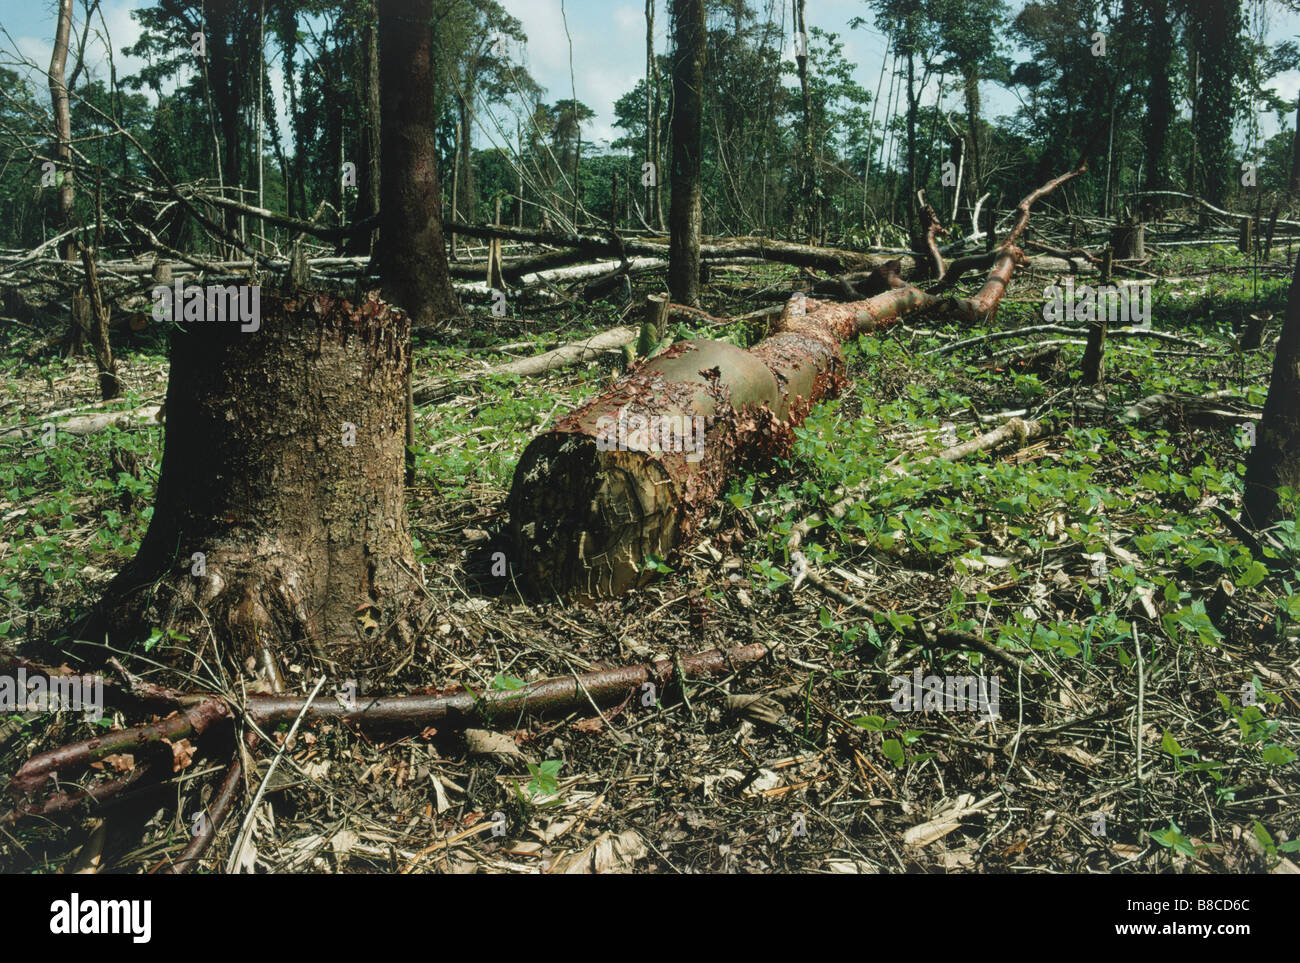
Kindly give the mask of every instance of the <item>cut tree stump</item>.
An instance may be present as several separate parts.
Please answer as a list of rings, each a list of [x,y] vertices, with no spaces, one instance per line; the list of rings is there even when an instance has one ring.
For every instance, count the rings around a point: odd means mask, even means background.
[[[1116,225],[1110,232],[1110,245],[1113,249],[1115,258],[1119,260],[1139,260],[1145,257],[1145,224],[1134,221]]]

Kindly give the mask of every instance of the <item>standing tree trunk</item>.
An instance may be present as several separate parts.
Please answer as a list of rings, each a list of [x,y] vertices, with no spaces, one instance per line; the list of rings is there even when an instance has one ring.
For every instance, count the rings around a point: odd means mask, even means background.
[[[457,194],[456,206],[459,219],[472,223],[476,222],[476,196],[473,172],[472,141],[473,111],[473,91],[477,83],[476,72],[468,72],[464,80],[465,87],[457,99],[457,147],[460,160],[458,169],[456,190]]]
[[[1290,191],[1300,191],[1300,104],[1298,102],[1296,118],[1297,127],[1293,142],[1292,165],[1289,184]]]
[[[981,109],[980,100],[978,67],[973,64],[963,65],[963,89],[967,116],[969,157],[968,194],[972,209],[982,194],[982,172],[980,158],[978,128]]]
[[[814,166],[814,139],[811,97],[808,83],[807,66],[807,34],[805,16],[805,0],[797,0],[795,8],[795,30],[798,45],[795,50],[797,71],[801,90],[803,128],[802,145],[800,157],[800,192],[803,205],[801,210],[806,223],[808,243],[812,245],[817,229],[817,201],[818,193],[817,176]]]
[[[379,0],[379,19],[382,151],[380,232],[371,269],[382,277],[384,296],[407,311],[415,328],[435,326],[462,312],[451,284],[443,238],[441,200],[437,166],[436,125],[432,52],[432,0]]]
[[[72,16],[72,0],[60,0],[54,46],[48,73],[48,84],[51,96],[56,136],[52,151],[57,160],[56,169],[57,200],[55,223],[56,231],[63,232],[72,227],[74,211],[73,175],[71,164],[71,125],[69,97],[65,76]],[[69,355],[80,353],[87,331],[86,321],[90,306],[83,295],[74,295],[63,346],[64,352]],[[70,261],[76,258],[77,242],[70,236],[60,244],[60,253],[63,260]]]
[[[97,365],[102,400],[110,400],[119,396],[121,392],[109,338],[109,313],[103,302],[93,252],[90,248],[81,245],[80,252],[86,276],[84,297],[89,305],[90,337]]]
[[[669,287],[672,301],[697,308],[700,300],[701,164],[703,139],[702,122],[702,97],[706,34],[704,0],[673,0],[671,9],[674,41],[672,76],[672,169],[671,182]]]
[[[1166,144],[1169,127],[1174,114],[1173,98],[1170,78],[1173,48],[1173,33],[1168,0],[1152,0],[1149,7],[1151,39],[1147,47],[1149,73],[1147,87],[1147,100],[1143,134],[1145,149],[1145,179],[1144,190],[1163,190],[1167,183],[1166,160]]]
[[[363,95],[360,140],[362,152],[360,168],[361,183],[356,213],[357,220],[364,220],[378,213],[380,205],[380,100],[377,15],[373,0],[364,0],[359,5],[358,13],[362,21],[360,77]],[[373,250],[374,232],[354,234],[347,247],[348,252],[355,255],[369,255]]]
[[[914,80],[915,67],[914,69],[915,51],[910,43],[906,51],[907,80],[907,102],[906,141],[909,188],[907,198],[907,210],[914,209],[913,201],[916,197],[919,186],[918,180],[916,135],[918,123],[919,107]]]
[[[1200,84],[1194,107],[1196,148],[1201,156],[1204,179],[1203,197],[1213,205],[1222,206],[1234,177],[1232,132],[1235,85],[1240,69],[1240,40],[1243,27],[1241,0],[1196,0],[1191,6],[1190,32],[1196,49]]]
[[[658,160],[655,148],[655,127],[657,123],[656,110],[656,90],[654,82],[655,66],[654,41],[655,0],[646,0],[645,5],[646,33],[646,73],[645,77],[646,99],[645,160],[652,165],[653,176],[646,181],[645,188],[644,206],[646,225],[654,224],[652,212],[655,199],[655,190],[659,179]]]
[[[60,0],[54,47],[48,72],[48,84],[51,96],[56,132],[54,151],[57,162],[58,187],[56,228],[63,232],[72,226],[73,212],[73,177],[71,167],[71,124],[68,88],[64,82],[72,16],[72,0]],[[76,241],[70,238],[61,244],[62,259],[70,261],[76,258]]]
[[[1285,319],[1277,347],[1267,399],[1256,432],[1255,443],[1247,457],[1242,523],[1254,528],[1266,527],[1279,519],[1281,506],[1278,489],[1285,486],[1300,493],[1300,260],[1298,260],[1289,294]]]

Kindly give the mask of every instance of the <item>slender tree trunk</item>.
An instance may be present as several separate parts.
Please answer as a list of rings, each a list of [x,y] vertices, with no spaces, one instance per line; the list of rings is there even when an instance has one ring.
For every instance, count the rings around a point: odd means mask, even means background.
[[[371,268],[382,277],[385,296],[408,311],[413,327],[431,327],[461,313],[459,302],[451,286],[442,231],[442,217],[435,134],[434,72],[432,58],[432,0],[379,0],[379,21],[381,97],[381,226]]]
[[[380,99],[377,13],[373,0],[364,0],[359,6],[359,14],[362,20],[361,47],[361,83],[364,96],[362,103],[360,141],[362,152],[360,171],[361,182],[356,214],[357,221],[368,218],[379,212],[380,196]],[[347,249],[351,254],[364,255],[372,252],[374,233],[360,233],[351,237]]]
[[[795,8],[795,30],[799,45],[796,49],[796,63],[801,92],[803,131],[800,165],[800,191],[801,211],[806,222],[808,243],[812,245],[817,227],[817,199],[818,195],[817,174],[814,168],[814,138],[811,97],[808,83],[807,66],[807,33],[805,15],[805,0],[797,0]]]
[[[646,0],[645,5],[646,33],[646,74],[645,78],[646,98],[645,160],[653,166],[653,177],[645,186],[645,207],[647,223],[652,223],[655,186],[658,180],[657,157],[655,153],[655,139],[654,130],[657,120],[655,113],[657,104],[653,90],[655,66],[654,43],[655,0]]]
[[[1173,33],[1168,0],[1150,0],[1150,21],[1151,39],[1146,49],[1149,65],[1146,113],[1144,124],[1145,172],[1144,190],[1157,190],[1166,188],[1166,145],[1168,130],[1173,114],[1173,100],[1170,77],[1173,47]]]
[[[672,17],[674,43],[672,81],[672,176],[671,180],[669,289],[674,302],[698,307],[700,294],[701,168],[703,138],[702,125],[702,97],[706,34],[704,0],[672,0]]]
[[[910,44],[906,53],[907,70],[907,154],[909,191],[906,206],[906,210],[912,210],[919,186],[918,181],[916,139],[919,109],[918,99],[914,83],[914,68],[915,54]]]
[[[663,172],[664,172],[661,117],[662,111],[662,81],[657,58],[655,58],[653,73],[653,126],[652,159],[656,166],[656,180],[653,186],[654,194],[653,206],[656,230],[662,233],[666,230],[663,202]]]
[[[972,64],[963,67],[963,89],[967,116],[969,157],[968,184],[968,193],[972,208],[982,193],[982,172],[978,131],[981,109],[978,68]]]
[[[72,0],[60,0],[54,46],[48,73],[48,85],[51,96],[56,135],[53,153],[56,159],[55,174],[57,178],[57,202],[55,224],[57,232],[63,232],[72,227],[74,211],[73,175],[71,167],[71,126],[69,94],[65,79],[66,66],[72,17]],[[83,339],[83,327],[78,313],[86,306],[74,304],[65,337],[64,350],[70,354],[79,352]],[[61,242],[60,251],[63,259],[69,261],[75,259],[77,250],[76,240],[70,237]]]
[[[90,337],[98,369],[102,400],[110,400],[119,396],[121,392],[109,338],[109,313],[103,302],[94,257],[94,251],[82,245],[80,252],[86,276],[85,295],[90,305]]]
[[[1293,142],[1292,166],[1289,185],[1291,191],[1300,192],[1300,103],[1298,103],[1297,110],[1296,131]]]
[[[56,132],[54,154],[57,160],[56,174],[58,178],[56,227],[61,232],[72,226],[74,192],[71,166],[71,124],[69,95],[65,80],[65,74],[72,17],[72,0],[60,0],[54,46],[48,73],[48,84],[51,96]],[[73,260],[76,256],[76,242],[71,238],[60,244],[63,260]]]
[[[1289,294],[1284,323],[1276,351],[1269,389],[1262,416],[1255,430],[1254,444],[1247,457],[1242,523],[1255,528],[1267,527],[1279,519],[1281,512],[1279,489],[1287,486],[1294,492],[1300,492],[1300,262],[1298,260]]]
[[[476,197],[473,172],[472,137],[473,110],[472,105],[472,87],[469,87],[458,99],[458,131],[457,138],[460,155],[460,165],[458,183],[459,196],[457,206],[460,218],[470,222],[476,222]],[[477,83],[476,77],[470,74],[465,81],[469,86]]]

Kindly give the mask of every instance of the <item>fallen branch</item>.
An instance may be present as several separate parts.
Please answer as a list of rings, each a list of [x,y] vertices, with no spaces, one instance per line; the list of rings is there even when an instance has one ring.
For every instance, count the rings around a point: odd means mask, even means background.
[[[538,681],[514,690],[457,690],[439,693],[388,697],[361,697],[350,707],[335,699],[319,700],[278,695],[249,695],[243,708],[243,718],[262,729],[295,719],[314,721],[328,719],[376,727],[401,726],[460,725],[486,717],[509,715],[515,717],[567,713],[620,702],[648,682],[664,687],[673,681],[728,673],[766,657],[773,649],[762,642],[723,650],[712,650],[679,658]],[[32,793],[53,776],[65,778],[112,754],[202,735],[218,723],[232,720],[237,714],[217,695],[193,695],[189,706],[168,718],[67,745],[33,757],[18,770],[9,786],[19,793]],[[115,797],[140,781],[149,763],[140,759],[132,773],[87,789],[58,793],[41,803],[20,805],[0,820],[1,825],[24,816],[68,811],[83,802]],[[241,769],[232,764],[209,810],[212,824],[229,803],[225,798],[237,792]],[[211,835],[204,841],[193,839],[181,859],[194,861],[211,842]]]
[[[503,375],[532,376],[595,359],[606,351],[634,342],[638,338],[639,328],[623,326],[611,329],[584,340],[567,344],[541,354],[496,365],[470,374],[422,382],[413,389],[414,404],[427,404],[455,393],[457,388],[482,378]]]
[[[46,424],[52,424],[56,432],[78,436],[93,434],[111,427],[126,430],[134,426],[158,424],[161,420],[162,407],[158,405],[147,405],[139,408],[74,416],[60,421],[51,421],[51,416],[42,416],[40,423],[34,422],[0,431],[0,442],[19,442],[34,438],[44,432]]]
[[[943,356],[971,346],[1007,339],[1042,333],[1056,333],[1086,336],[1089,329],[1052,324],[1044,324],[990,333],[957,341],[923,353],[927,356]],[[1111,338],[1146,338],[1208,350],[1209,346],[1196,340],[1160,331],[1131,327],[1110,330],[1107,336]]]
[[[1017,207],[1017,218],[1010,233],[995,252],[995,262],[982,289],[972,297],[964,299],[954,299],[951,303],[952,307],[961,318],[970,322],[987,320],[996,311],[1018,264],[1025,263],[1025,257],[1017,243],[1028,224],[1033,203],[1086,171],[1087,165],[1086,160],[1075,170],[1057,177],[1033,191],[1023,199]]]

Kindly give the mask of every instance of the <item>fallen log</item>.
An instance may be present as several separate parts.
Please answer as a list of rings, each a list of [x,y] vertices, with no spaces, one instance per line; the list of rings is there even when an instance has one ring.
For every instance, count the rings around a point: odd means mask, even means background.
[[[518,582],[533,590],[587,601],[615,596],[652,580],[656,566],[647,561],[667,556],[697,528],[740,464],[762,464],[792,451],[793,431],[816,403],[839,389],[845,380],[840,345],[847,338],[887,327],[913,311],[942,307],[941,302],[912,285],[904,283],[868,300],[836,305],[794,296],[787,304],[773,334],[748,351],[723,342],[693,340],[676,345],[633,372],[535,438],[519,458],[508,500],[509,530],[515,546],[513,565]],[[1022,255],[1015,243],[1026,227],[1032,203],[1082,171],[1082,166],[1030,193],[1019,205],[1016,225],[999,250],[987,283],[975,298],[951,302],[962,317],[986,316],[995,310]]]
[[[880,329],[935,300],[907,284],[860,303],[831,304],[793,297],[771,335],[749,352],[724,342],[696,340],[675,345],[534,439],[519,461],[509,499],[510,527],[516,546],[516,575],[533,588],[591,599],[613,596],[650,580],[654,573],[644,565],[648,556],[665,556],[697,527],[741,460],[762,461],[790,450],[794,430],[813,405],[844,382],[840,342],[855,334]]]
[[[640,328],[621,326],[606,331],[584,340],[567,344],[541,354],[504,363],[471,374],[422,382],[413,389],[413,402],[418,405],[428,404],[446,396],[457,387],[481,378],[499,375],[532,376],[595,359],[606,351],[619,348],[636,340]]]
[[[134,409],[110,411],[73,416],[60,421],[52,421],[53,415],[41,416],[41,421],[0,430],[0,442],[22,442],[41,435],[46,431],[45,424],[53,425],[56,432],[78,436],[93,434],[111,427],[127,430],[134,426],[159,424],[163,419],[162,407],[158,405],[149,405]]]
[[[700,256],[707,260],[714,260],[749,257],[836,272],[876,268],[891,260],[893,256],[814,246],[759,237],[704,239],[700,246]],[[614,238],[608,234],[576,233],[487,225],[472,225],[449,221],[444,226],[457,234],[484,239],[498,238],[523,243],[543,244],[580,250],[595,255],[667,257],[669,246],[666,238],[661,241],[627,237]],[[914,258],[903,257],[901,274],[907,278],[916,267]]]

